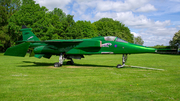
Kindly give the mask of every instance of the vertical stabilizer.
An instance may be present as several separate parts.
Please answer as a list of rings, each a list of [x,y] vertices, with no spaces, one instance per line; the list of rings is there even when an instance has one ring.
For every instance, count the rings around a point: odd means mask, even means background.
[[[29,28],[28,28],[24,25],[23,24],[21,31],[22,31],[23,41],[40,41],[34,34],[31,30],[33,29]]]

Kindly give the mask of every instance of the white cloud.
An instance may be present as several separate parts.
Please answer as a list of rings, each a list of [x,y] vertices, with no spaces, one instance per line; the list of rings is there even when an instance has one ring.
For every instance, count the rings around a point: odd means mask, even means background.
[[[136,37],[140,35],[134,32],[132,32],[130,33],[134,35],[134,37]]]
[[[106,17],[112,18],[119,21],[124,23],[126,25],[130,27],[141,29],[144,28],[154,28],[163,27],[171,25],[171,24],[170,20],[162,21],[164,22],[160,21],[154,21],[150,19],[149,20],[146,16],[142,15],[136,16],[130,11],[128,12],[121,12],[117,13],[105,12],[100,12],[96,13],[95,18],[95,20],[97,20],[101,18]]]
[[[161,27],[157,28],[150,28],[146,31],[144,32],[151,33],[153,35],[155,35],[161,37],[165,36],[174,35],[177,30],[176,28],[168,28],[164,27]]]
[[[143,39],[145,43],[144,45],[147,46],[153,46],[158,44],[161,45],[161,44],[165,45],[169,45],[169,42],[172,38],[175,33],[176,31],[177,33],[177,29],[176,28],[160,27],[156,27],[158,28],[152,27],[154,28],[150,28],[145,30],[143,29],[138,32],[141,36]]]
[[[63,11],[68,12],[67,8],[65,6],[71,2],[73,0],[35,0],[36,2],[37,3],[41,5],[39,6],[44,6],[50,10],[51,11],[55,8],[59,8],[65,10]]]
[[[76,5],[78,4],[80,8],[78,9],[81,10],[85,10],[87,7],[94,8],[98,11],[102,12],[105,11],[119,11],[117,12],[123,11],[127,11],[131,10],[135,11],[135,9],[137,9],[141,7],[147,3],[148,3],[149,0],[125,0],[124,2],[120,1],[114,1],[106,0],[108,1],[98,0],[99,1],[95,0],[86,0],[88,1],[80,0],[74,0],[76,1]],[[156,8],[155,7],[149,4],[147,4],[148,8],[145,8],[149,11],[153,11],[151,10]]]
[[[157,10],[153,5],[149,4],[148,4],[144,6],[143,6],[136,10],[138,12],[145,12],[156,11]]]
[[[169,41],[171,40],[173,36],[168,36],[162,37],[156,36],[149,35],[145,36],[142,36],[144,43],[145,43],[144,46],[149,46],[162,45],[162,44],[165,45],[169,45]]]

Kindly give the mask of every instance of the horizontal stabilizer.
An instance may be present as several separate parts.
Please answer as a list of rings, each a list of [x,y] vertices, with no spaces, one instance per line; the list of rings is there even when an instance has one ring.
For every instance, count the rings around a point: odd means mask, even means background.
[[[9,48],[7,49],[4,55],[14,56],[18,56],[23,57],[25,56],[30,44],[30,43],[25,42],[25,43],[20,44]]]

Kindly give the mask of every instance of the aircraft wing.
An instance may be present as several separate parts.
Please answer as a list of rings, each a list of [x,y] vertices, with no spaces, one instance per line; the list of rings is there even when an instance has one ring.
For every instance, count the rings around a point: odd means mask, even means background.
[[[55,53],[59,54],[59,52],[66,52],[66,54],[91,54],[95,52],[98,52],[100,49],[101,45],[101,41],[97,40],[85,40],[87,41],[79,40],[51,40],[47,41],[25,41],[27,42],[38,43],[42,43],[46,44],[43,48],[39,47],[35,48],[35,50],[41,50],[36,48],[40,48],[44,50],[48,50],[52,52],[53,53]]]
[[[44,44],[42,43],[49,45],[54,46],[58,48],[59,46],[59,48],[67,46],[65,47],[69,46],[73,46],[71,45],[75,46],[84,41],[82,40],[49,40],[47,41],[27,41],[25,42],[34,43],[40,43]]]
[[[79,43],[84,41],[82,40],[51,40],[47,41],[25,41],[25,42],[38,43],[46,43],[48,44],[53,43]]]

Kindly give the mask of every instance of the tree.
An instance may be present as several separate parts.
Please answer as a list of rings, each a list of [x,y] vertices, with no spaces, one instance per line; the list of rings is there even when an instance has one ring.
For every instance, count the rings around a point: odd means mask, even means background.
[[[71,15],[68,14],[66,18],[62,21],[63,26],[64,30],[63,28],[64,32],[64,33],[68,33],[70,28],[75,24],[75,22],[73,18],[75,16]]]
[[[1,27],[7,24],[8,14],[6,8],[2,6],[2,4],[1,2],[0,9],[1,9],[0,12],[0,27]]]
[[[6,33],[8,33],[8,27],[6,26],[2,26],[0,32],[0,51],[5,51],[7,47],[8,48],[10,45],[10,36]]]
[[[177,48],[180,44],[180,29],[179,31],[175,33],[172,39],[172,40],[169,41],[170,46],[174,48]]]
[[[52,39],[69,39],[69,36],[68,38],[67,34],[69,30],[71,26],[72,27],[75,22],[73,19],[73,16],[71,15],[66,15],[62,10],[58,8],[54,8],[54,10],[52,11],[50,11],[47,13],[50,20],[51,25],[51,29],[53,30],[50,31],[52,36]]]
[[[144,42],[141,37],[142,36],[136,36],[138,37],[134,37],[134,43],[139,45],[143,45],[144,43]]]
[[[68,33],[67,36],[68,37],[72,39],[76,39],[87,38],[91,38],[97,36],[98,36],[95,31],[95,29],[93,25],[92,25],[90,21],[78,21],[70,28]]]
[[[7,27],[8,23],[8,20],[15,12],[19,10],[20,6],[20,2],[21,4],[20,0],[0,0],[0,51],[3,51],[11,45],[10,42],[10,34],[8,34],[8,25]]]
[[[52,11],[47,12],[51,15],[48,16],[51,17],[54,15],[58,16],[58,21],[62,21],[66,18],[66,14],[60,9],[58,8],[54,8],[54,10]]]
[[[168,46],[164,46],[163,44],[161,45],[157,45],[152,47],[152,48],[161,49],[170,49],[172,47]]]
[[[1,25],[0,26],[8,25],[7,24],[8,17],[9,19],[18,9],[19,11],[20,6],[20,2],[21,4],[20,0],[0,0],[0,23]]]
[[[121,38],[129,42],[133,43],[133,36],[130,32],[130,31],[128,27],[124,27],[126,26],[118,21],[115,21],[111,18],[103,18],[101,19],[100,20],[93,23],[93,24],[96,28],[96,31],[98,35],[105,36],[116,36]]]

